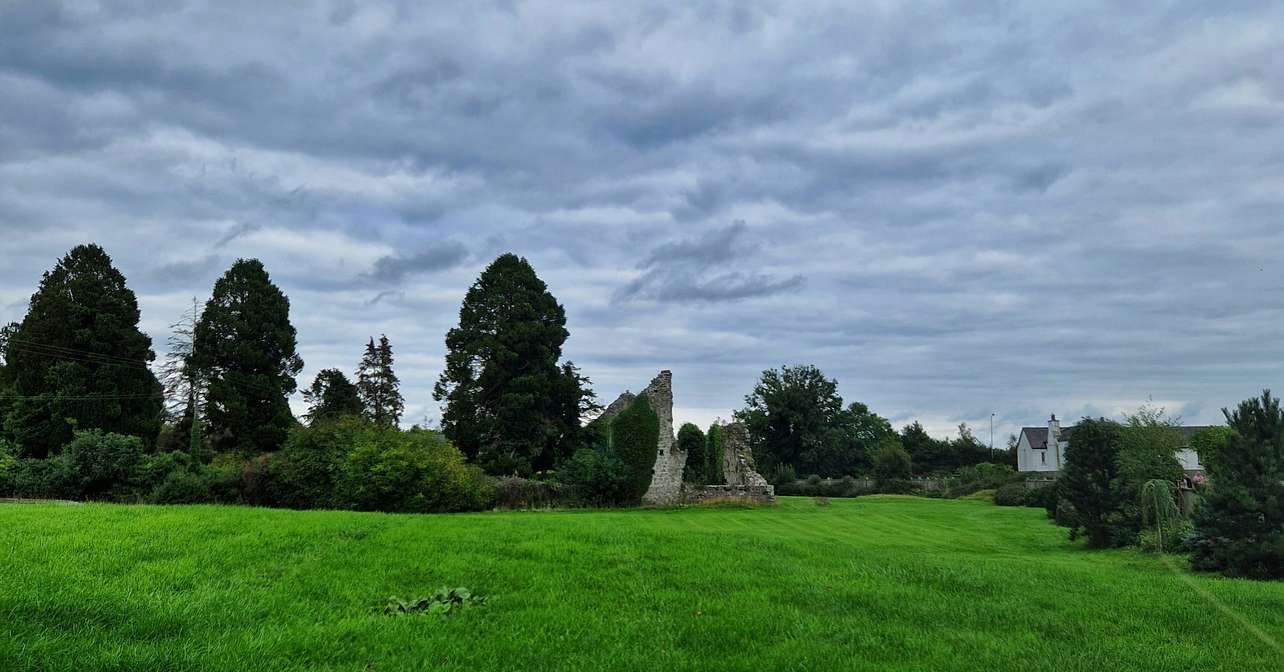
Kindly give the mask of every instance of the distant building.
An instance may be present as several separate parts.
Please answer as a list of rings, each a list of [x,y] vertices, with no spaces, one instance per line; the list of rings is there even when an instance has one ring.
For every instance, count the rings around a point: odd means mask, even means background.
[[[1048,475],[1060,472],[1064,464],[1066,450],[1075,427],[1062,428],[1054,413],[1045,427],[1022,427],[1017,446],[1018,472],[1053,472]],[[1203,471],[1197,455],[1189,446],[1189,439],[1196,431],[1206,428],[1202,426],[1184,426],[1176,428],[1181,432],[1185,444],[1178,450],[1176,457],[1189,477]]]

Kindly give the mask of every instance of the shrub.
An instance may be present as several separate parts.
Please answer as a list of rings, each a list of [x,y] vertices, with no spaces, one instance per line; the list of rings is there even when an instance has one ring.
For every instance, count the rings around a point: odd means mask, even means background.
[[[771,475],[770,482],[774,485],[778,486],[791,483],[797,479],[796,471],[793,466],[788,464],[779,464],[772,470]]]
[[[494,485],[478,468],[464,463],[462,454],[439,433],[420,429],[402,432],[394,428],[371,427],[354,434],[355,445],[347,455],[339,475],[335,496],[338,505],[358,510],[401,512],[442,512],[488,509],[494,502]]]
[[[995,495],[997,491],[993,489],[983,489],[962,497],[959,500],[970,501],[982,501],[995,503]]]
[[[154,488],[148,499],[149,503],[160,504],[188,504],[205,503],[211,501],[211,475],[199,467],[192,469],[183,469],[172,471]]]
[[[44,499],[57,499],[75,496],[72,476],[69,469],[69,464],[65,457],[58,455],[47,459],[35,458],[20,458],[16,460],[13,475],[13,494],[18,497]]]
[[[17,447],[0,437],[0,496],[12,494],[17,470]]]
[[[575,452],[559,472],[559,478],[570,490],[569,496],[578,502],[593,506],[607,506],[625,503],[632,496],[628,470],[623,462],[604,444],[596,448],[583,448]]]
[[[656,461],[659,432],[658,418],[644,395],[639,395],[632,403],[615,417],[611,424],[611,450],[624,464],[628,474],[628,500],[639,500],[646,492],[651,482]]]
[[[1055,512],[1059,499],[1059,489],[1056,483],[1052,483],[1029,489],[1026,494],[1025,506],[1040,508],[1047,510],[1050,516]]]
[[[563,486],[557,482],[526,479],[515,476],[499,479],[496,488],[496,507],[504,509],[517,509],[546,508],[558,505],[563,498]]]
[[[77,431],[70,442],[62,450],[59,456],[67,461],[71,491],[74,495],[88,499],[101,499],[113,494],[120,495],[127,491],[136,480],[136,474],[143,457],[143,441],[137,437],[103,432],[99,430]]]
[[[312,426],[297,426],[291,429],[285,446],[267,460],[264,499],[271,506],[302,509],[334,507],[336,482],[347,453],[355,443],[359,434],[375,429],[369,421],[353,416],[317,420]]]
[[[236,503],[248,501],[243,492],[243,475],[245,471],[245,460],[235,453],[224,453],[215,456],[209,465],[205,466],[203,470],[208,478],[211,501],[219,503]]]
[[[1009,483],[1000,487],[994,491],[993,502],[999,506],[1024,506],[1028,500],[1028,488],[1022,483]]]

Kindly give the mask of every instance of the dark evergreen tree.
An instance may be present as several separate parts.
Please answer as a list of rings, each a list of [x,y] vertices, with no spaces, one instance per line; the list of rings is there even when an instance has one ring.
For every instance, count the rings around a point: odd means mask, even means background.
[[[947,466],[948,471],[965,466],[970,466],[991,461],[992,456],[989,447],[976,438],[970,427],[965,423],[960,423],[958,427],[958,437],[950,442],[950,449],[947,455],[953,459],[953,464]]]
[[[686,453],[686,462],[684,468],[684,482],[696,484],[706,484],[710,483],[705,452],[706,448],[706,439],[703,431],[696,425],[689,423],[685,423],[680,428],[677,435],[677,448]]]
[[[918,421],[904,427],[900,435],[900,444],[910,454],[915,472],[921,474],[950,472],[959,465],[954,445],[948,440],[936,439],[930,436]]]
[[[724,442],[722,425],[716,422],[710,426],[706,434],[706,445],[704,454],[706,481],[710,484],[723,484],[726,480],[723,463]]]
[[[310,387],[303,391],[303,397],[309,405],[309,411],[305,416],[311,425],[323,420],[349,416],[362,416],[365,409],[359,396],[357,387],[339,369],[329,368],[319,372]]]
[[[638,500],[645,494],[651,482],[657,455],[659,432],[659,419],[644,395],[639,395],[636,399],[611,421],[611,450],[624,464],[628,472],[627,491],[630,500]]]
[[[378,425],[389,427],[396,427],[404,410],[404,400],[399,390],[399,380],[393,370],[393,355],[390,343],[386,335],[382,335],[378,343],[370,339],[358,370],[356,387],[366,418]]]
[[[1245,400],[1233,411],[1223,410],[1233,434],[1211,437],[1201,445],[1200,459],[1209,477],[1209,489],[1194,516],[1195,540],[1192,565],[1195,569],[1218,571],[1230,576],[1264,579],[1284,579],[1284,417],[1279,400],[1265,390],[1260,398]]]
[[[567,335],[565,312],[526,260],[507,253],[496,259],[470,288],[462,304],[458,326],[450,330],[446,338],[446,366],[434,390],[434,398],[443,403],[442,431],[467,457],[495,474],[513,473],[524,474],[553,467],[560,458],[572,454],[581,438],[580,411],[591,404],[591,392],[572,366],[558,364]]]
[[[1117,487],[1118,469],[1118,457],[1121,446],[1121,425],[1109,420],[1084,418],[1074,429],[1065,457],[1066,463],[1061,481],[1065,498],[1073,507],[1075,512],[1073,532],[1077,533],[1081,529],[1085,532],[1090,546],[1097,548],[1107,547],[1113,544],[1113,526],[1121,515],[1120,511],[1122,503]]]
[[[6,442],[8,437],[7,430],[5,429],[6,421],[15,402],[15,392],[12,378],[7,359],[8,342],[17,332],[19,324],[15,322],[0,327],[0,442]]]
[[[5,422],[6,431],[28,456],[44,457],[71,440],[73,431],[94,429],[139,437],[148,445],[153,444],[160,429],[163,393],[148,364],[155,359],[150,338],[138,328],[140,315],[136,297],[103,248],[93,244],[76,246],[43,276],[40,286],[31,299],[27,315],[5,343],[6,377],[10,378],[13,400]]]
[[[792,366],[764,371],[752,393],[745,397],[746,407],[735,413],[735,418],[746,426],[755,462],[767,472],[774,471],[778,464],[792,465],[800,473],[817,471],[817,458],[824,452],[826,444],[838,438],[833,431],[838,425],[843,403],[837,392],[837,381],[828,378],[815,366]]]
[[[194,342],[194,362],[206,382],[205,412],[208,439],[217,452],[237,452],[247,456],[274,451],[283,444],[290,428],[296,424],[287,399],[297,389],[296,377],[304,364],[296,352],[296,331],[289,319],[289,300],[271,281],[261,262],[255,259],[240,259],[217,281],[197,326]]]

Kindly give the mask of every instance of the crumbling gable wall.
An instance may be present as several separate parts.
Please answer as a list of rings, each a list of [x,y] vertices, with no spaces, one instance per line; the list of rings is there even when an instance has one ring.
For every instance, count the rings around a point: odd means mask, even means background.
[[[682,477],[687,453],[676,449],[673,425],[672,373],[667,370],[660,372],[642,392],[659,420],[659,436],[657,444],[657,455],[651,483],[643,499],[644,503],[656,505],[670,505],[682,503]],[[625,392],[608,406],[595,422],[609,422],[637,398],[633,393]]]

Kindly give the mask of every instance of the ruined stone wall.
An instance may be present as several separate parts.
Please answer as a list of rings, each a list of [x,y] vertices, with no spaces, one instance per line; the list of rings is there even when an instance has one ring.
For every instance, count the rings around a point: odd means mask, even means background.
[[[726,425],[723,429],[723,440],[724,448],[722,457],[723,471],[727,485],[741,486],[770,487],[765,478],[756,472],[748,439],[747,428],[739,422]]]
[[[741,423],[732,423],[723,427],[723,446],[722,463],[726,484],[702,486],[689,488],[685,494],[685,500],[689,503],[698,503],[710,500],[738,500],[763,504],[775,503],[774,486],[768,484],[765,478],[756,472],[748,440],[747,429]]]
[[[682,502],[683,473],[686,461],[686,453],[676,449],[673,424],[673,405],[672,376],[670,371],[664,370],[658,375],[643,392],[659,420],[659,436],[657,448],[657,456],[651,484],[643,498],[644,503],[656,505],[668,505]]]
[[[682,478],[686,460],[686,452],[676,450],[673,425],[673,408],[672,375],[670,371],[664,370],[640,393],[646,396],[649,404],[659,420],[659,432],[656,461],[650,486],[643,498],[644,503],[655,505],[669,505],[681,503],[683,486]],[[609,422],[636,399],[636,395],[626,391],[608,406],[594,422]]]
[[[712,501],[729,502],[742,501],[747,503],[762,504],[774,504],[776,500],[773,486],[769,485],[758,486],[736,485],[708,485],[702,486],[688,487],[685,493],[685,501],[689,504],[698,504]]]

